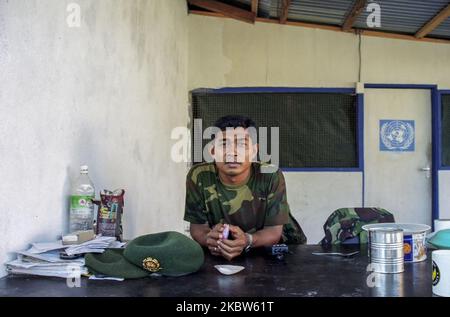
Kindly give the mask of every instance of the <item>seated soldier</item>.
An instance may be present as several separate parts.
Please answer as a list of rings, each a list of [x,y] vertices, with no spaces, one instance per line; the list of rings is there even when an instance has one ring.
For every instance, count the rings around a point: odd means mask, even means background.
[[[215,124],[219,131],[214,137],[210,151],[215,162],[198,164],[192,167],[187,176],[186,185],[186,199],[184,220],[190,222],[190,231],[192,238],[210,250],[211,254],[231,260],[253,247],[269,246],[279,243],[292,243],[301,244],[306,243],[306,238],[301,228],[291,214],[287,200],[285,179],[280,169],[275,168],[269,173],[261,171],[261,167],[268,166],[254,160],[257,156],[258,147],[255,134],[250,132],[251,128],[256,131],[255,123],[249,118],[240,116],[226,116],[219,119]],[[229,225],[229,238],[224,240],[223,233],[225,223]]]

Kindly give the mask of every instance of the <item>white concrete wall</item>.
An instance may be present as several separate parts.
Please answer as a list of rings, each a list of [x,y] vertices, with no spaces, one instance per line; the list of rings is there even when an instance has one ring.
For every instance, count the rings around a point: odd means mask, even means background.
[[[236,86],[287,86],[300,87],[353,86],[358,79],[358,39],[356,35],[331,31],[258,22],[254,25],[230,19],[193,15],[189,15],[189,88]],[[397,83],[438,84],[441,89],[450,88],[450,45],[362,36],[362,64],[361,81],[368,83]]]
[[[97,190],[126,188],[124,224],[125,238],[131,238],[140,234],[165,230],[183,230],[184,188],[186,165],[170,163],[170,132],[174,126],[186,126],[188,120],[187,67],[187,21],[186,0],[79,0],[75,1],[55,0],[0,0],[0,179],[0,264],[11,258],[11,251],[27,247],[29,242],[52,240],[67,229],[69,184],[77,174],[80,164],[88,164]],[[69,28],[66,23],[66,5],[72,1],[81,5],[81,28]],[[2,266],[0,275],[5,274]]]
[[[302,227],[310,245],[318,242],[324,237],[323,224],[332,212],[340,208],[347,207],[362,206],[362,173],[358,172],[348,173],[316,172],[305,173],[293,172],[284,172],[287,185],[287,196],[291,211]]]
[[[358,37],[352,34],[282,25],[259,23],[253,25],[229,19],[192,15],[188,17],[189,24],[189,65],[188,84],[189,89],[204,88],[252,86],[323,87],[353,87],[358,80]],[[450,45],[370,37],[363,36],[361,45],[362,57],[361,82],[384,83],[395,83],[438,84],[441,89],[450,88]],[[336,208],[359,204],[361,200],[361,175],[357,173],[344,174],[340,173],[296,173],[285,173],[287,181],[288,197],[291,207],[308,236],[308,243],[317,243],[323,236],[322,226],[329,214]]]

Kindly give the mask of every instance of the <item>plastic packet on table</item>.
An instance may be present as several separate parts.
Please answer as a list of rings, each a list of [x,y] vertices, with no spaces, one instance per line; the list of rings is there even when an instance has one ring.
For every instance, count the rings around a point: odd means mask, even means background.
[[[123,235],[122,221],[122,217],[124,206],[124,198],[125,190],[119,189],[114,191],[104,190],[100,193],[100,200],[94,201],[94,203],[98,205],[97,221],[96,226],[96,233],[103,236],[116,237],[120,241],[122,241]]]

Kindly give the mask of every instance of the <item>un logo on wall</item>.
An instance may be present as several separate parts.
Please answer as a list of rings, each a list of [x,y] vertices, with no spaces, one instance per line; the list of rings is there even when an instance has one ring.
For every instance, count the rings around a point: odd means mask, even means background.
[[[380,151],[415,151],[415,124],[414,120],[380,120]]]

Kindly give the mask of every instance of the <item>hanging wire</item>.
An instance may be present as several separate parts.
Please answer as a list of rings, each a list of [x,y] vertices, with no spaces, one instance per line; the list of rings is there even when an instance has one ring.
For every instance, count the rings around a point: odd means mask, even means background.
[[[362,39],[361,38],[361,32],[358,32],[358,47],[359,61],[358,78],[358,82],[361,82],[361,75],[362,61],[361,44]]]

